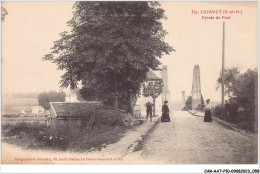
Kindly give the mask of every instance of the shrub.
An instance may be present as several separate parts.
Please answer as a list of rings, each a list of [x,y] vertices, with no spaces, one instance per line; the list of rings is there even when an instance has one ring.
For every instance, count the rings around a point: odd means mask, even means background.
[[[202,104],[203,105],[200,105],[195,109],[199,111],[204,111],[204,105]]]
[[[22,122],[11,126],[9,131],[5,133],[5,136],[13,136],[18,135],[22,133],[24,133],[32,135],[36,135],[40,132],[38,131],[42,131],[47,128],[46,126],[38,123],[28,123]],[[7,130],[7,127],[6,128]]]
[[[212,112],[214,116],[218,117],[221,116],[222,112],[222,106],[220,105],[218,105],[213,108],[213,112]]]
[[[118,113],[116,110],[104,109],[100,109],[102,110],[99,110],[95,112],[94,113],[96,117],[96,119],[95,123],[97,124],[108,125],[113,127],[116,126],[123,126],[123,114]]]

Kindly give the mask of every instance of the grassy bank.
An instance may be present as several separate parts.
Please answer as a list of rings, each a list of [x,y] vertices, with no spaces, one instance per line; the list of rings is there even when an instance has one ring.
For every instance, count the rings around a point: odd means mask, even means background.
[[[251,132],[254,132],[254,114],[247,110],[242,111],[238,111],[237,108],[230,108],[228,111],[228,112],[223,108],[221,106],[217,106],[213,109],[212,116],[218,118],[226,122],[236,125],[237,128]]]
[[[40,124],[24,123],[25,122],[14,125],[10,129],[7,125],[2,127],[2,141],[8,143],[16,145],[21,147],[24,149],[28,149],[51,150],[65,151],[67,150],[76,152],[90,150],[99,150],[109,144],[117,142],[124,134],[127,128],[122,126],[118,126],[112,127],[108,125],[99,125],[92,127],[94,128],[71,126],[68,130],[68,126],[64,126],[59,128],[59,135],[55,134],[49,127]]]
[[[15,124],[11,126],[5,125],[2,126],[2,141],[19,146],[26,149],[33,149],[67,151],[67,150],[72,151],[78,152],[90,150],[99,150],[109,144],[115,143],[123,137],[127,129],[130,127],[125,125],[124,115],[120,114],[113,110],[105,109],[101,109],[94,112],[96,118],[94,123],[92,127],[89,127],[83,122],[66,121],[61,124],[56,124],[48,126],[41,124],[37,123],[28,123],[24,122]]]

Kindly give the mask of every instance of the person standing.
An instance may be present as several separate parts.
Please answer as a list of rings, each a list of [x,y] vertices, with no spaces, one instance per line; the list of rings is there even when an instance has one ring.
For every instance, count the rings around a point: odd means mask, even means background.
[[[146,119],[148,122],[148,118],[150,114],[150,120],[152,123],[152,103],[151,102],[147,102],[146,105]]]
[[[170,122],[169,111],[168,105],[168,101],[164,101],[164,104],[162,108],[162,113],[161,122]]]
[[[206,100],[205,111],[204,122],[212,122],[211,110],[210,99],[208,99]]]

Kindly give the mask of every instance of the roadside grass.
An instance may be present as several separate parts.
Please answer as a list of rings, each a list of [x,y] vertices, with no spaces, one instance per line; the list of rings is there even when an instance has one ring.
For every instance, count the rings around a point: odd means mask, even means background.
[[[93,128],[95,129],[89,130],[85,128],[81,131],[82,135],[83,136],[71,136],[68,149],[71,151],[80,152],[78,151],[93,150],[101,150],[101,148],[105,147],[109,144],[113,144],[119,140],[123,137],[126,130],[126,129],[127,128],[118,126],[114,127],[106,126],[108,125],[105,125],[101,126],[97,126]],[[75,134],[78,135],[80,134]]]
[[[125,133],[130,127],[126,125],[124,119],[125,115],[119,113],[113,109],[109,109],[104,107],[99,109],[94,112],[95,116],[95,121],[92,127],[86,125],[86,121],[68,120],[64,120],[60,122],[53,123],[49,126],[38,123],[29,123],[23,122],[10,126],[2,126],[2,141],[19,146],[23,148],[30,149],[36,149],[56,151],[70,151],[81,152],[89,150],[101,150],[102,147],[105,147],[109,144],[115,143],[123,137]]]
[[[219,105],[218,105],[214,108],[213,109],[212,116],[220,119],[226,122],[236,125],[237,128],[247,131],[252,132],[254,132],[254,114],[247,110],[241,111],[237,111],[237,109],[230,109],[230,113],[229,115],[224,112],[224,115],[222,112],[222,107]]]

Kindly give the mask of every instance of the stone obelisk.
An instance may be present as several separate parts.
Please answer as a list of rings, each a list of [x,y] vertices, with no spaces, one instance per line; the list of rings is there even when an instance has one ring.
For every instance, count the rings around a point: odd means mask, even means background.
[[[193,70],[193,74],[192,91],[192,110],[196,109],[200,104],[201,106],[201,92],[200,75],[200,70],[199,65],[195,65]]]

